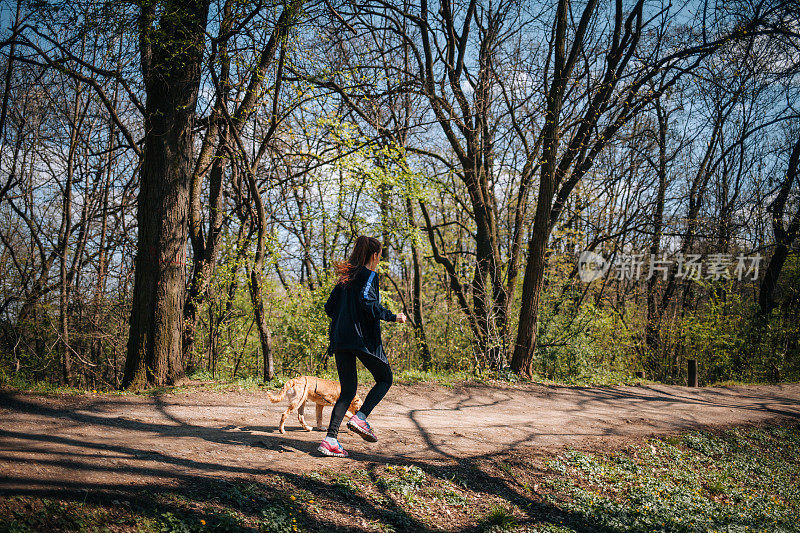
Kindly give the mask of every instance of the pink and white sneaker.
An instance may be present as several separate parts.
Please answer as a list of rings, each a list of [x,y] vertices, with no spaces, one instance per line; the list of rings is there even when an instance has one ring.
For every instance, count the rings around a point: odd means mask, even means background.
[[[368,422],[359,418],[358,416],[354,415],[349,420],[347,424],[348,429],[356,433],[368,442],[377,442],[377,437],[372,430]]]
[[[323,440],[318,449],[321,453],[327,456],[342,457],[348,457],[348,452],[342,447],[340,443],[333,445],[326,440]]]

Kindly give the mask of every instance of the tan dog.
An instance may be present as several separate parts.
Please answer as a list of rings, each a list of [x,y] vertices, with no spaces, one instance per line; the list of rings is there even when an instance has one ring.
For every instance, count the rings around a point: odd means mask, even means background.
[[[282,414],[279,427],[280,433],[285,433],[284,425],[289,414],[292,410],[297,409],[299,422],[305,431],[312,431],[311,427],[306,424],[304,417],[304,408],[307,400],[316,403],[317,429],[322,429],[322,415],[324,406],[330,406],[335,404],[341,393],[341,386],[339,382],[310,376],[301,376],[288,380],[277,396],[268,393],[269,400],[274,403],[280,402],[287,395],[289,402],[287,408]],[[357,394],[347,410],[353,415],[359,410],[363,402]]]

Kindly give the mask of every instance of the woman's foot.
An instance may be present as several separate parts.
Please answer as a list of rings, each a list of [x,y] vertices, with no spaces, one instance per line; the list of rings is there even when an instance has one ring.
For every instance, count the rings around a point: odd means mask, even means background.
[[[347,426],[350,430],[356,433],[368,442],[377,442],[377,438],[366,419],[360,417],[358,413],[349,419]]]
[[[344,450],[344,449],[338,441],[338,440],[330,437],[326,437],[322,442],[318,448],[321,453],[327,456],[342,457],[348,457],[348,452]]]

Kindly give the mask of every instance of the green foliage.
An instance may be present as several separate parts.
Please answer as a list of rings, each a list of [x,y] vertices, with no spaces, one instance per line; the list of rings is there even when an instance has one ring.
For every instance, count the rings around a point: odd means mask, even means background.
[[[290,531],[295,520],[292,515],[291,509],[284,505],[271,505],[261,510],[259,524],[259,530],[265,533],[281,533],[286,531]]]
[[[74,531],[97,530],[102,525],[113,519],[108,510],[80,503],[65,502],[45,499],[35,505],[31,505],[27,508],[17,509],[11,512],[10,516],[0,516],[0,533],[16,533],[46,531]]]
[[[487,514],[484,520],[489,527],[489,531],[510,531],[516,528],[518,524],[518,519],[505,508],[499,505],[497,505]]]
[[[641,294],[624,300],[617,298],[569,278],[573,257],[554,253],[547,268],[548,282],[541,298],[538,343],[533,366],[534,380],[579,385],[636,384],[635,371],[647,369],[647,379],[686,384],[686,359],[697,359],[701,386],[718,383],[795,381],[800,379],[800,269],[800,261],[792,255],[786,262],[778,288],[780,305],[767,316],[760,316],[752,295],[731,281],[695,283],[688,292],[693,302],[660,321],[658,354],[645,347],[646,313]],[[263,374],[263,354],[250,298],[247,269],[253,251],[226,232],[207,296],[200,304],[191,378],[220,381],[219,386],[260,387]],[[73,322],[72,340],[77,350],[90,345],[93,334],[103,337],[92,357],[101,362],[70,388],[59,387],[58,308],[43,300],[15,334],[19,335],[17,348],[0,351],[0,385],[46,391],[110,390],[119,382],[124,361],[128,306],[123,295],[99,303],[96,321]],[[431,370],[423,372],[422,348],[412,325],[383,324],[383,339],[398,382],[437,381],[448,385],[460,380],[496,380],[514,382],[521,378],[507,369],[487,369],[475,347],[467,318],[452,297],[441,294],[443,280],[440,270],[425,267],[422,273],[422,302],[426,339],[432,358]],[[278,380],[300,374],[312,374],[337,379],[333,362],[323,363],[329,320],[322,309],[335,280],[323,271],[312,283],[279,283],[273,276],[265,275],[263,288],[266,319],[272,334],[272,348]],[[369,151],[359,157],[383,157],[388,166],[370,170],[373,179],[418,199],[432,192],[414,190],[416,180],[403,166],[402,151],[384,147],[379,155]],[[401,244],[391,264],[410,263],[407,244],[414,241],[425,253],[430,253],[418,230],[394,221],[392,239]],[[402,290],[409,290],[386,263],[379,265],[385,279],[381,293],[382,303],[394,311],[403,310],[402,303],[388,277],[393,275]],[[277,235],[269,236],[267,272],[282,260]],[[511,305],[508,342],[513,342],[521,295],[519,284]],[[466,278],[470,272],[468,264],[460,265]],[[370,381],[370,376],[362,370],[359,380]]]
[[[800,428],[789,429],[779,428],[746,430],[736,429],[719,434],[692,432],[680,438],[653,439],[648,445],[607,455],[570,451],[549,466],[553,472],[573,478],[574,482],[557,486],[568,498],[562,505],[564,510],[601,528],[617,531],[696,531],[757,530],[792,531],[800,515],[800,491],[795,480],[800,473]]]
[[[702,375],[704,381],[714,382],[735,377],[736,356],[743,350],[745,340],[741,333],[746,325],[743,305],[738,296],[734,294],[728,294],[724,300],[713,296],[709,302],[697,311],[686,314],[680,324],[684,342],[687,351],[703,370]]]
[[[161,533],[188,533],[194,530],[200,529],[201,525],[199,524],[190,524],[185,521],[184,518],[177,516],[171,512],[165,512],[160,515],[155,524],[156,530]]]
[[[729,286],[711,287],[709,300],[694,311],[686,313],[678,323],[685,358],[697,359],[699,368],[701,384],[709,384],[731,380],[751,382],[797,381],[800,377],[800,350],[797,345],[800,340],[800,327],[795,314],[798,309],[791,298],[786,300],[786,305],[776,308],[767,316],[760,316],[756,304],[743,301],[741,295],[731,290]],[[797,276],[796,267],[787,269],[788,277]]]
[[[625,320],[610,308],[599,307],[590,301],[579,303],[580,287],[568,287],[563,293],[555,297],[548,292],[542,306],[539,338],[536,359],[536,368],[546,379],[575,384],[596,384],[601,385],[625,382],[631,379],[634,370],[638,365],[636,361],[637,334],[632,322],[635,318]]]
[[[236,246],[227,238],[212,284],[209,297],[203,301],[199,327],[197,331],[194,357],[197,369],[191,377],[205,380],[260,379],[262,374],[262,355],[257,330],[253,323],[253,314],[244,265],[247,257],[235,257]],[[321,357],[327,348],[329,319],[324,312],[324,305],[335,282],[332,275],[319,280],[311,287],[306,284],[294,284],[286,288],[267,280],[264,287],[264,305],[272,337],[272,347],[277,373],[290,377],[300,374],[314,374],[335,379],[336,375],[332,361],[324,365]],[[471,377],[468,370],[474,366],[467,324],[459,311],[449,305],[441,307],[432,306],[426,318],[426,332],[430,349],[435,355],[433,371],[422,372],[421,351],[412,328],[385,324],[383,328],[384,343],[395,371],[400,381],[444,380],[450,382]],[[392,298],[394,291],[384,286],[381,292],[382,303],[395,313],[402,309]],[[216,340],[215,353],[210,352],[212,334]],[[246,382],[237,381],[242,386],[251,386]]]
[[[327,280],[324,284],[316,286],[313,290],[299,284],[283,294],[280,302],[277,294],[270,302],[275,310],[274,331],[276,336],[275,351],[281,355],[281,370],[285,373],[313,373],[328,345],[328,328],[329,320],[324,311],[324,305],[333,286],[333,280]]]
[[[220,511],[211,511],[202,515],[202,519],[193,515],[168,511],[161,514],[148,525],[151,530],[161,533],[187,533],[207,531],[234,532],[252,531],[252,529],[246,526],[241,518],[236,512],[227,509]]]
[[[398,467],[388,466],[386,474],[379,477],[377,482],[378,486],[384,489],[398,493],[404,496],[408,496],[414,493],[425,483],[426,479],[425,473],[417,466],[411,465]]]
[[[433,497],[443,500],[446,504],[451,506],[462,507],[468,505],[468,499],[465,495],[451,487],[446,486],[440,489],[435,489],[431,491]]]

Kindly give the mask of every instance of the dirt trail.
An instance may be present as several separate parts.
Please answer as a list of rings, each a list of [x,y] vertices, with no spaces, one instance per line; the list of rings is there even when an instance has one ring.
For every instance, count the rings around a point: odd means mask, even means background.
[[[0,493],[40,494],[53,492],[155,489],[223,477],[242,479],[277,472],[295,473],[323,468],[346,469],[357,467],[363,461],[448,464],[531,447],[539,449],[572,445],[582,447],[606,447],[646,435],[674,433],[700,427],[761,423],[775,418],[800,418],[800,384],[700,389],[666,386],[590,388],[549,387],[534,385],[506,386],[466,385],[449,388],[429,384],[395,385],[370,418],[381,441],[372,445],[343,429],[340,437],[354,460],[318,457],[316,448],[324,433],[302,431],[295,416],[288,422],[285,436],[276,431],[283,404],[270,404],[261,392],[218,392],[198,391],[176,395],[134,396],[99,395],[53,396],[0,391]],[[314,411],[311,403],[306,410],[313,425]],[[326,425],[330,414],[328,407],[323,417]]]

